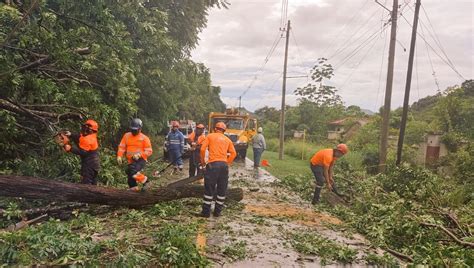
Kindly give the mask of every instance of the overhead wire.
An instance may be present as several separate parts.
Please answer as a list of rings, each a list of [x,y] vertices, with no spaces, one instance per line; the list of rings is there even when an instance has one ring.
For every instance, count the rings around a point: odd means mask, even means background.
[[[237,99],[237,101],[241,100],[241,99],[252,87],[258,78],[259,76],[263,71],[266,65],[270,59],[279,43],[282,38],[284,38],[282,34],[281,33],[284,29],[286,25],[287,14],[288,6],[288,0],[282,0],[281,12],[281,16],[280,27],[270,49],[265,58],[262,64],[253,77],[251,81],[244,91],[241,93]]]
[[[416,33],[435,54],[458,75],[461,79],[466,80],[463,75],[459,73],[455,67],[454,65],[453,65],[446,59],[439,54],[428,41],[422,33],[418,32]],[[407,24],[411,27],[413,27],[412,25],[404,15],[402,14],[401,16]],[[420,22],[420,26],[424,25],[421,23]],[[421,22],[421,18],[420,21]]]
[[[432,60],[430,54],[429,49],[426,41],[425,43],[424,41],[425,45],[425,46],[431,69],[435,84],[438,90],[438,92],[440,92],[440,88],[438,80],[436,76],[436,74]],[[420,29],[423,34],[424,34],[424,28],[422,24],[420,24]]]
[[[352,38],[356,36],[363,28],[367,26],[369,22],[373,20],[374,16],[378,10],[376,9],[362,25],[356,30],[343,42],[341,47],[340,47],[333,53],[329,56],[328,55],[328,59],[332,59],[334,58],[340,54],[349,47],[352,43],[356,42],[360,39],[366,34],[371,31],[372,28],[367,29],[365,32],[358,37],[352,42],[351,43]]]
[[[452,65],[455,67],[450,58],[449,58],[442,45],[438,35],[437,34],[431,21],[423,5],[421,5],[421,7],[426,18],[434,34],[434,38],[430,31],[427,32],[431,35],[431,36],[437,45],[448,61]],[[421,23],[423,23],[422,21]]]
[[[359,13],[362,12],[363,9],[369,1],[370,0],[366,0],[363,5],[359,8],[357,12],[355,12],[348,22],[343,25],[334,37],[328,44],[328,46],[323,50],[324,51],[320,54],[324,56],[328,51],[335,43],[339,36],[341,36],[344,31],[348,25],[352,24],[352,23],[356,17],[359,18],[360,18]]]

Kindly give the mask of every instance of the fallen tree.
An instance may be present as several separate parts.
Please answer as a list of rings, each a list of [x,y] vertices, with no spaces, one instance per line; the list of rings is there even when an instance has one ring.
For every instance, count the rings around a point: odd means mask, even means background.
[[[177,187],[163,187],[143,192],[134,192],[108,187],[78,184],[32,177],[11,175],[0,175],[0,196],[11,197],[20,197],[34,199],[41,199],[53,201],[72,202],[76,202],[94,204],[100,204],[114,206],[123,206],[135,208],[154,204],[156,203],[191,197],[203,197],[205,188],[201,185],[184,185]],[[228,190],[227,199],[232,200],[239,201],[243,199],[243,190],[240,188],[233,188]]]

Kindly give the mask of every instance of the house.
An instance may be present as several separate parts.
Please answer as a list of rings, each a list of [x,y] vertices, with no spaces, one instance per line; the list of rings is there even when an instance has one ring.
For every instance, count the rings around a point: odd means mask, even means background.
[[[328,123],[329,129],[327,138],[330,140],[347,140],[351,138],[360,128],[369,122],[369,120],[365,118],[360,119],[356,119],[348,117],[334,121]]]
[[[446,145],[442,141],[443,133],[439,132],[428,132],[425,137],[425,141],[419,144],[418,149],[418,154],[416,159],[417,163],[427,166],[431,166],[435,165],[440,158],[447,155],[448,151]]]

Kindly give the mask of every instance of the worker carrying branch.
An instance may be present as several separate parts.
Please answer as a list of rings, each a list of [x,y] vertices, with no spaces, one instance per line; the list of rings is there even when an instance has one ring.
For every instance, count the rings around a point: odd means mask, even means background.
[[[148,182],[148,178],[142,172],[147,162],[148,157],[150,157],[152,153],[152,148],[150,139],[146,135],[141,132],[143,125],[142,121],[137,117],[130,122],[130,132],[125,133],[122,138],[117,153],[117,163],[122,165],[124,153],[128,162],[128,166],[127,170],[129,190],[135,191],[139,191],[138,182],[144,185]]]
[[[320,195],[322,187],[326,183],[328,190],[335,192],[337,195],[337,189],[333,177],[333,170],[336,160],[349,152],[347,144],[339,144],[333,149],[324,149],[319,151],[314,154],[310,161],[311,165],[310,166],[316,180],[316,185],[314,195],[312,200],[312,204],[316,204],[320,202]]]
[[[98,150],[99,146],[97,138],[97,134],[99,126],[96,121],[89,119],[83,124],[82,124],[80,133],[76,134],[72,134],[68,131],[59,134],[62,141],[61,144],[66,152],[69,152],[80,156],[81,160],[81,168],[80,172],[81,178],[81,183],[96,185],[98,173],[100,169],[100,163]],[[72,146],[69,141],[71,140],[77,145]]]
[[[191,152],[190,158],[189,161],[189,177],[191,177],[196,176],[198,172],[198,168],[200,164],[200,152],[201,146],[205,138],[206,138],[204,134],[205,128],[206,127],[202,124],[198,124],[195,129],[195,131],[191,133],[188,137],[188,141],[191,146],[190,150]]]
[[[220,217],[223,208],[228,185],[229,173],[229,166],[233,161],[237,154],[232,141],[224,135],[227,126],[222,121],[215,124],[215,132],[208,135],[202,144],[200,152],[200,159],[202,167],[205,167],[204,178],[204,184],[205,190],[202,210],[200,216],[208,218],[210,216],[212,203],[215,198],[215,206],[213,215],[216,217]],[[206,150],[209,150],[209,158],[206,166],[205,158]]]
[[[184,135],[180,132],[179,127],[179,121],[172,121],[171,126],[172,127],[170,131],[166,137],[166,142],[167,150],[169,153],[169,159],[170,163],[173,163],[175,171],[180,170],[181,172],[183,168],[183,164],[184,144],[185,140]]]

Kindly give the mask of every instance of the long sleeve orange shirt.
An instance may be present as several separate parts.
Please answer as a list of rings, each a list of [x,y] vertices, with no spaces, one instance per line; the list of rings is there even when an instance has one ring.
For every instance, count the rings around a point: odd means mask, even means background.
[[[208,162],[210,163],[220,161],[226,162],[231,165],[237,154],[233,144],[231,140],[222,133],[210,133],[202,143],[201,149],[200,154],[201,152],[201,162],[204,166],[205,162],[205,158],[206,150],[209,150],[209,158]],[[228,153],[230,154],[228,157]]]

